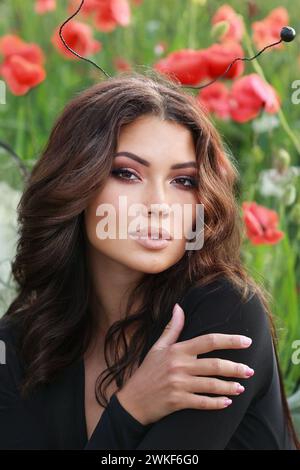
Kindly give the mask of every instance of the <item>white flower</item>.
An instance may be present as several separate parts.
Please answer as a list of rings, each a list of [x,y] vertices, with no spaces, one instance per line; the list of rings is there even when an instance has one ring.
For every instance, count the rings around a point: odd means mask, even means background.
[[[284,172],[280,172],[276,169],[270,169],[261,171],[258,182],[261,194],[264,196],[275,196],[281,198],[285,194],[286,188],[289,185],[295,183],[296,178],[300,175],[300,167],[290,166]]]
[[[278,127],[280,123],[278,118],[276,115],[272,115],[264,113],[260,116],[260,117],[252,121],[252,127],[254,131],[254,132],[258,134],[267,132]]]
[[[0,201],[0,317],[4,312],[5,308],[8,307],[8,303],[12,300],[11,296],[14,295],[13,288],[11,281],[11,262],[15,254],[17,239],[17,205],[21,196],[21,192],[16,190],[11,187],[4,181],[0,181],[0,192],[1,196]]]

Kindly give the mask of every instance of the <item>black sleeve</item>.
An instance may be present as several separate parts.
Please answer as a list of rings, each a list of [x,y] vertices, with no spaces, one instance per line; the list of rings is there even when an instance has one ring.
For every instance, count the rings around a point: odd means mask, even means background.
[[[45,448],[44,436],[41,432],[41,429],[36,419],[28,410],[25,403],[21,398],[18,388],[19,376],[19,365],[12,339],[7,329],[0,327],[1,352],[0,371],[0,448],[1,450]]]
[[[0,450],[49,449],[49,439],[43,423],[39,422],[38,409],[36,415],[28,407],[21,397],[18,386],[21,376],[20,364],[16,354],[14,340],[9,329],[5,324],[4,318],[2,318],[0,329],[1,352],[0,371]],[[151,425],[143,425],[124,409],[114,393],[111,398],[98,423],[90,439],[84,449],[120,449],[135,448]]]
[[[232,334],[242,334],[251,337],[253,342],[248,349],[220,350],[201,355],[197,357],[217,357],[243,363],[255,369],[255,375],[248,379],[221,377],[222,379],[238,381],[245,386],[245,391],[240,396],[229,396],[233,401],[229,407],[221,410],[210,410],[184,409],[174,412],[147,426],[143,426],[137,421],[125,410],[114,396],[104,413],[86,449],[164,449],[224,449],[244,416],[251,402],[266,391],[272,379],[273,360],[272,347],[272,339],[267,316],[264,308],[257,294],[253,295],[246,303],[241,303],[238,297],[231,291],[223,287],[217,291],[203,296],[201,289],[196,288],[181,305],[184,309],[186,317],[186,323],[178,340],[183,341],[209,332]]]
[[[233,402],[228,408],[221,410],[209,410],[185,409],[174,412],[149,425],[143,425],[122,407],[115,394],[111,398],[98,423],[85,449],[115,449],[119,450],[142,449],[224,449],[246,412],[251,402],[268,387],[272,377],[272,341],[264,308],[256,295],[243,305],[227,288],[203,296],[201,289],[195,288],[181,304],[185,311],[186,321],[178,341],[184,340],[210,332],[242,334],[252,337],[253,344],[247,349],[213,351],[197,357],[218,357],[244,363],[255,369],[255,375],[249,379],[236,379],[245,386],[246,390],[239,396],[231,396]],[[21,398],[17,387],[18,379],[18,363],[15,353],[7,337],[6,364],[0,364],[0,449],[16,449],[47,448],[48,444],[36,417],[29,413],[24,402]]]
[[[84,450],[122,450],[135,449],[147,431],[151,428],[152,424],[144,425],[134,418],[121,404],[115,394],[113,394],[97,425]]]
[[[221,303],[222,294],[218,302],[214,302],[214,296],[209,296],[205,299],[201,298],[196,305],[181,339],[185,340],[203,334],[209,333],[242,334],[252,338],[252,345],[246,349],[218,350],[196,356],[199,357],[216,357],[246,364],[255,370],[255,374],[248,379],[219,377],[223,379],[237,381],[245,387],[245,391],[238,396],[231,395],[232,403],[226,408],[219,410],[182,409],[166,416],[154,424],[135,449],[169,449],[220,450],[225,448],[245,415],[252,401],[267,391],[272,379],[273,362],[272,339],[267,316],[264,308],[257,294],[255,294],[245,303],[240,303],[237,308],[233,307],[232,297],[225,295]],[[231,313],[229,307],[234,308]]]

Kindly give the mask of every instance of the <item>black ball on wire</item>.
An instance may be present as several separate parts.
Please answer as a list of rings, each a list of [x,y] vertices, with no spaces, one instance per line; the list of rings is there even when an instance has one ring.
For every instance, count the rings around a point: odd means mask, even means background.
[[[280,34],[281,39],[285,42],[290,42],[294,40],[296,36],[296,31],[292,27],[286,26],[287,27],[283,27]]]

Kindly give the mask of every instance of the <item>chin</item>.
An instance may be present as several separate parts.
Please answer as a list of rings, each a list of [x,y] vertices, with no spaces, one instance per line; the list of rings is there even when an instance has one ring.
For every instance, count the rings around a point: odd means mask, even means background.
[[[168,269],[174,265],[180,258],[173,256],[168,255],[167,253],[150,251],[150,249],[148,252],[139,254],[135,253],[133,257],[128,261],[127,266],[134,270],[142,272],[146,274],[153,274],[162,272]]]
[[[150,256],[146,256],[136,257],[135,259],[129,260],[126,264],[128,268],[147,274],[159,273],[169,268],[172,264],[166,262],[163,258],[156,254],[152,259],[150,254]]]

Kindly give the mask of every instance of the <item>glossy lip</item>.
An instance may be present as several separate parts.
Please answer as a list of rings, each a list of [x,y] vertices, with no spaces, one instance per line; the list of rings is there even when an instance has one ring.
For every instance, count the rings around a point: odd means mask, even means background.
[[[128,233],[133,238],[139,239],[154,240],[158,241],[161,240],[170,240],[173,238],[172,237],[168,231],[162,228],[156,227],[147,227],[137,231]]]
[[[155,250],[161,249],[167,247],[170,242],[170,239],[153,239],[149,238],[133,237],[130,235],[131,239],[132,238],[138,243],[144,247],[150,249],[157,249]]]
[[[157,249],[155,250],[161,249],[167,247],[170,242],[172,238],[170,234],[165,230],[161,228],[156,228],[152,227],[152,232],[154,237],[158,232],[159,238],[151,238],[151,226],[147,229],[143,229],[129,234],[129,236],[135,240],[138,243],[144,247],[150,249]]]

